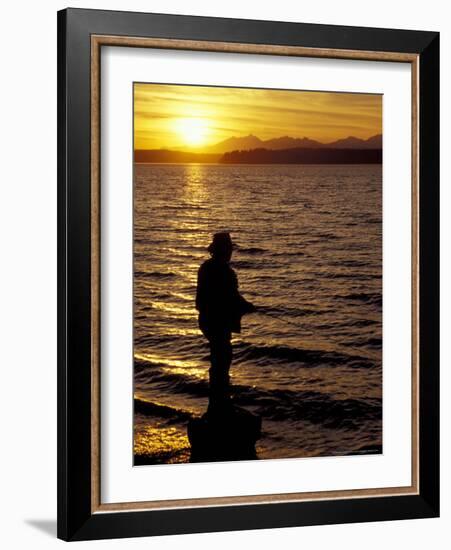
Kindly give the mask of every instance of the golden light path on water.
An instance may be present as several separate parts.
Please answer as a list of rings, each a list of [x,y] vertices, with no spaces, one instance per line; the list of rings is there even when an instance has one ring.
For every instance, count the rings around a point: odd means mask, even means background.
[[[155,309],[159,309],[163,311],[176,314],[180,316],[186,316],[191,317],[192,315],[190,314],[191,308],[185,307],[184,308],[160,302],[154,301],[151,303],[151,307]]]
[[[164,366],[163,369],[173,373],[180,372],[188,373],[192,376],[196,376],[200,378],[205,378],[205,368],[202,369],[198,367],[198,362],[193,361],[173,359],[167,360],[163,356],[149,353],[143,354],[139,354],[135,353],[134,356],[136,360],[146,360]]]
[[[190,447],[186,432],[161,422],[154,424],[142,423],[135,421],[134,428],[134,451],[135,459],[139,464],[139,458],[148,456],[159,457],[159,461],[167,463],[184,462],[189,461]],[[165,334],[173,336],[192,336],[200,334],[195,319],[197,315],[192,295],[178,291],[171,294],[184,302],[191,303],[185,307],[181,307],[154,300],[149,302],[149,306],[155,309],[181,317],[193,319],[193,325],[197,328],[187,328],[176,326],[169,326],[165,323],[157,323],[164,328]],[[162,370],[173,375],[183,374],[205,381],[208,377],[208,366],[199,367],[199,361],[173,358],[168,360],[162,355],[151,353],[134,353],[135,360],[151,361],[156,364],[162,365]],[[186,166],[186,183],[183,189],[182,200],[192,206],[202,206],[209,197],[209,191],[202,176],[202,165],[191,164]],[[198,244],[200,225],[191,219],[189,223],[178,223],[178,229],[185,229],[184,238],[189,240],[190,244]],[[187,277],[192,283],[196,282],[193,273],[197,272],[198,264],[185,264],[179,274],[186,276],[187,269],[192,273]],[[191,258],[191,254],[181,252],[178,248],[166,247],[167,253]],[[141,398],[140,394],[135,391],[135,398]]]
[[[160,461],[165,463],[186,462],[189,460],[190,450],[189,442],[186,434],[175,427],[168,427],[160,423],[153,425],[147,425],[143,426],[139,423],[135,423],[134,438],[134,451],[135,459],[140,456],[144,457],[148,456],[159,457]]]

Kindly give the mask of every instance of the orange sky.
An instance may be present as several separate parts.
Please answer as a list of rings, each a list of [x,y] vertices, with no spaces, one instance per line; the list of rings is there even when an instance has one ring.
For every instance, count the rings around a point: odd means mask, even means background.
[[[195,149],[199,151],[233,136],[238,137],[253,134],[264,140],[280,136],[306,137],[326,143],[352,135],[364,139],[382,133],[382,95],[253,89],[176,85],[144,84],[134,84],[134,117],[135,149],[157,149],[161,148],[177,150]]]

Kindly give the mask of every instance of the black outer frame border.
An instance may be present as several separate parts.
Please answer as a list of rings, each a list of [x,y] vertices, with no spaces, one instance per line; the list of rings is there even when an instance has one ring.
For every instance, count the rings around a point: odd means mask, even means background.
[[[439,516],[439,33],[429,32],[155,14],[76,9],[58,11],[58,537],[64,540],[81,540],[311,525],[435,517]],[[420,180],[419,203],[419,260],[420,352],[419,495],[206,507],[198,508],[100,513],[91,514],[91,311],[90,147],[90,34],[279,45],[419,54],[420,79],[419,84],[419,172]]]

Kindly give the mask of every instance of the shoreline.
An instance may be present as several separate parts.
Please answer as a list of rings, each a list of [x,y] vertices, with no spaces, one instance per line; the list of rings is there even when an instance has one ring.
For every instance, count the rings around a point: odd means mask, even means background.
[[[188,420],[200,417],[195,414],[189,414],[185,411],[175,419],[172,407],[154,403],[134,397],[135,408],[134,413],[134,437],[133,466],[157,465],[186,463],[191,463],[191,446],[188,439],[187,432]],[[382,443],[366,443],[354,451],[340,452],[327,452],[314,455],[300,451],[297,456],[290,456],[291,452],[287,452],[287,456],[261,456],[266,455],[264,442],[262,441],[257,444],[257,460],[284,460],[304,458],[328,458],[348,456],[377,455],[383,454],[383,448]],[[266,433],[263,429],[263,438]]]

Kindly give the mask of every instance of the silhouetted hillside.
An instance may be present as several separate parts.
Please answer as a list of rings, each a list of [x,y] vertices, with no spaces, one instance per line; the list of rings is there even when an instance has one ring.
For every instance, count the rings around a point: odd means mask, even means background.
[[[378,134],[367,139],[363,139],[351,136],[328,143],[323,143],[307,137],[296,137],[285,136],[264,140],[254,135],[250,135],[241,137],[232,137],[225,140],[214,145],[202,148],[205,153],[210,153],[221,154],[241,150],[269,149],[270,150],[301,148],[352,149],[382,149],[382,135]],[[190,150],[195,152],[195,148]]]
[[[280,150],[270,150],[261,148],[248,151],[234,151],[229,153],[225,153],[220,160],[221,163],[252,164],[378,164],[382,163],[382,149],[362,149],[296,148]]]
[[[221,160],[221,154],[215,154],[197,153],[174,151],[166,150],[160,149],[162,150],[135,150],[134,155],[134,162],[141,163],[215,163]]]
[[[249,134],[251,135],[240,137],[232,137],[220,142],[210,146],[204,149],[209,153],[221,154],[235,150],[249,150],[258,148],[264,146],[264,142],[256,136]]]
[[[280,149],[303,148],[321,148],[327,146],[327,145],[312,139],[306,137],[300,138],[295,138],[288,136],[282,136],[284,137],[275,138],[267,140],[262,142],[261,148],[268,149],[273,149],[275,150]]]
[[[382,149],[382,135],[378,134],[369,138],[365,140],[351,136],[344,139],[340,139],[327,145],[328,148],[346,149],[350,148],[355,149]]]
[[[377,135],[365,140],[351,136],[328,144],[324,144],[308,138],[293,138],[286,136],[264,141],[252,135],[241,138],[230,138],[212,147],[205,148],[206,152],[188,151],[173,151],[166,149],[138,150],[134,151],[134,161],[138,163],[262,163],[336,164],[355,164],[382,163],[382,135]],[[227,150],[230,146],[238,144],[235,148]]]

